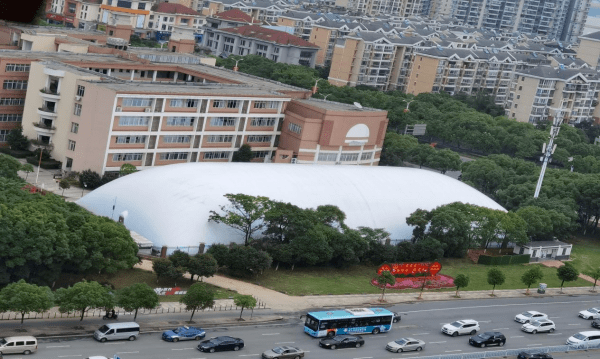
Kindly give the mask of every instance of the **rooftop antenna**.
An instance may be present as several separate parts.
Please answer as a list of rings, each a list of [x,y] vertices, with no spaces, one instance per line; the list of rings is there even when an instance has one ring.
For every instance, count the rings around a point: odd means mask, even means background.
[[[357,107],[359,109],[363,109],[363,107],[360,103],[356,102],[353,103],[355,107]]]
[[[547,165],[551,161],[551,157],[554,152],[556,148],[556,144],[554,144],[554,139],[558,136],[561,124],[562,124],[563,109],[562,102],[560,108],[553,108],[547,107],[550,109],[555,110],[555,116],[550,130],[550,134],[549,138],[548,145],[544,144],[542,151],[544,155],[540,159],[543,163],[534,194],[534,198],[538,198],[541,187],[545,173]]]

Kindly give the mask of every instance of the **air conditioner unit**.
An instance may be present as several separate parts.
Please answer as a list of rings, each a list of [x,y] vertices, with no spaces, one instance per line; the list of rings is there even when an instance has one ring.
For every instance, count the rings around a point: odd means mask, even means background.
[[[122,111],[122,107],[118,106],[116,108],[116,112],[121,112]]]
[[[151,112],[151,108],[145,108],[145,112]]]
[[[81,96],[75,96],[76,101],[80,101],[81,100]]]
[[[297,159],[296,158],[292,158],[291,161],[292,164],[296,164],[297,163]]]

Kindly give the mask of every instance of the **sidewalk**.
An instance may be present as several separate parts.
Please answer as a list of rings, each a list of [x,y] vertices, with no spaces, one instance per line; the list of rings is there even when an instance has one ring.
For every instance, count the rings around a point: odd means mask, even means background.
[[[18,175],[29,183],[30,183],[46,191],[51,192],[57,195],[64,197],[67,202],[74,202],[78,200],[86,194],[92,191],[90,190],[86,190],[78,187],[74,187],[64,190],[64,196],[63,194],[63,190],[59,188],[58,181],[53,176],[60,173],[60,170],[47,170],[39,167],[39,176],[38,173],[38,166],[33,165],[34,169],[34,172],[28,173],[22,171],[18,171]],[[27,163],[25,159],[17,159],[22,164]]]

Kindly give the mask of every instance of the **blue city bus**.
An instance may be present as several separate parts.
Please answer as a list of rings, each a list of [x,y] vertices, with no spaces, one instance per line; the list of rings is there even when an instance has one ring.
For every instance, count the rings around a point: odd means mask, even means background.
[[[331,337],[335,335],[370,333],[377,334],[381,332],[387,332],[391,330],[394,319],[395,313],[382,308],[355,308],[357,309],[334,310],[329,311],[309,312],[306,316],[304,328],[304,332],[314,337]]]

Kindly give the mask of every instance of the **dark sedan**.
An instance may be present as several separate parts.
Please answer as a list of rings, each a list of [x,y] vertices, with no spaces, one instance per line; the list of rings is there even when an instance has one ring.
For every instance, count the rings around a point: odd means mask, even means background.
[[[595,328],[600,329],[600,319],[595,319],[591,324],[591,326]]]
[[[495,345],[500,346],[504,346],[506,341],[506,337],[502,333],[498,332],[485,332],[478,335],[469,338],[469,344],[474,346],[483,347]]]
[[[220,336],[202,342],[198,345],[197,349],[203,352],[208,352],[212,353],[216,351],[231,351],[229,350],[237,351],[244,347],[244,343],[243,339],[226,336]]]
[[[329,349],[346,348],[359,348],[364,345],[364,340],[361,336],[355,335],[340,335],[330,338],[324,338],[320,340],[319,345],[320,347]]]
[[[547,353],[536,353],[520,352],[517,357],[519,359],[553,359],[552,355],[551,355]]]
[[[401,317],[400,313],[396,312],[394,312],[393,323],[396,323],[401,321]]]

